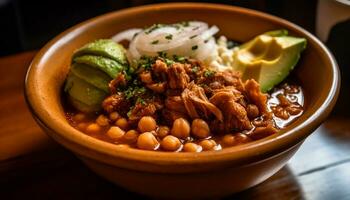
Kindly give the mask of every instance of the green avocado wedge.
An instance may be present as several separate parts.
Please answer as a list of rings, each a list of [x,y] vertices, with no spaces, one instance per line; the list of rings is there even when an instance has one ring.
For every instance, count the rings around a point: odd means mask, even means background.
[[[301,52],[306,48],[306,39],[297,37],[287,36],[287,32],[283,30],[278,30],[265,33],[256,37],[252,40],[240,46],[238,50],[234,53],[233,58],[234,58],[233,69],[242,72],[242,80],[254,79],[259,83],[262,92],[266,92],[270,90],[285,79],[293,69],[299,60]]]
[[[90,55],[83,55],[73,59],[73,63],[85,64],[86,65],[93,67],[102,71],[109,75],[111,78],[115,78],[119,72],[126,68],[126,67],[115,61],[111,59],[100,56]]]
[[[107,93],[109,92],[109,90],[108,83],[113,79],[104,72],[93,67],[91,67],[85,64],[74,63],[71,67],[71,73],[75,75],[77,77],[85,81],[102,90]]]
[[[82,47],[75,52],[73,56],[73,59],[82,55],[94,55],[101,56],[112,59],[113,60],[123,65],[127,65],[126,51],[124,47],[120,44],[116,43],[112,40],[108,39],[100,39],[93,42],[87,44]]]
[[[74,74],[70,73],[67,78],[66,83],[64,90],[64,91],[68,93],[70,97],[88,106],[91,106],[92,108],[98,106],[101,110],[101,103],[103,100],[107,95],[107,93],[102,90],[97,88],[89,83],[81,79],[74,75]]]
[[[78,110],[82,112],[87,113],[97,112],[101,110],[101,106],[100,104],[92,105],[88,105],[84,103],[80,102],[82,101],[77,100],[71,96],[68,96],[68,100],[71,104],[72,105]]]

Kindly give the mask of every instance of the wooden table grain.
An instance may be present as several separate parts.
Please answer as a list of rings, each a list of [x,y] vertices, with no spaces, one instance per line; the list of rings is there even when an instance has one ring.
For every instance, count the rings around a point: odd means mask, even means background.
[[[118,187],[97,176],[87,168],[72,154],[58,145],[45,135],[34,122],[26,106],[23,93],[25,71],[36,52],[27,52],[16,55],[0,58],[0,181],[0,198],[5,199],[125,199],[148,199]],[[317,200],[350,199],[350,118],[342,118],[333,116],[318,128],[305,142],[300,149],[284,168],[266,181],[255,187],[237,194],[224,198],[225,199],[262,199],[266,200],[297,199]]]

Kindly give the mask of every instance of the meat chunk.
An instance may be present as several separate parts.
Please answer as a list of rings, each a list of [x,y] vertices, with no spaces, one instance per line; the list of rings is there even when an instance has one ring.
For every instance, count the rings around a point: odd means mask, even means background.
[[[166,64],[166,63],[159,59],[158,58],[152,66],[152,69],[154,73],[167,73],[168,68]]]
[[[135,122],[133,121],[137,121],[140,119],[144,116],[153,116],[155,119],[155,115],[157,108],[156,110],[156,105],[152,103],[136,103],[135,105],[130,111],[128,115],[130,121]]]
[[[140,73],[139,76],[140,80],[144,83],[146,84],[150,84],[153,83],[152,76],[151,72],[147,71],[144,71]]]
[[[187,111],[185,107],[184,103],[181,97],[182,96],[169,96],[171,97],[167,97],[165,101],[165,106],[167,109],[176,111],[182,113],[186,113]]]
[[[264,138],[273,134],[277,133],[278,130],[271,124],[270,124],[265,127],[257,127],[253,132],[249,134],[249,137],[253,139],[253,140],[257,140],[263,138]]]
[[[118,93],[110,96],[105,99],[104,100],[102,103],[102,108],[108,113],[110,113],[116,111],[121,114],[125,114],[129,111],[127,110],[130,106],[130,103],[125,97],[122,93]]]
[[[110,93],[113,94],[117,92],[117,88],[121,86],[125,86],[127,85],[127,81],[124,73],[119,73],[116,78],[111,81],[110,80],[109,87]]]
[[[199,118],[204,118],[208,119],[210,114],[212,114],[220,121],[224,120],[221,112],[215,105],[210,102],[209,101],[205,94],[204,89],[197,85],[192,82],[191,82],[187,88],[182,92],[181,96],[188,114],[192,119]]]
[[[186,72],[184,68],[184,65],[180,63],[175,63],[169,67],[167,71],[169,87],[172,89],[185,89],[188,84],[190,79]]]
[[[255,80],[251,79],[249,80],[247,80],[244,85],[245,93],[246,96],[249,102],[255,104],[258,108],[260,113],[262,114],[269,115],[269,113],[267,109],[267,95],[262,93],[260,90],[260,86]]]
[[[222,112],[224,119],[224,126],[220,128],[219,126],[218,128],[223,129],[225,129],[221,131],[229,132],[233,130],[248,130],[252,128],[252,126],[249,119],[247,115],[247,112],[243,106],[237,102],[236,102],[241,96],[231,91],[226,89],[225,91],[225,89],[221,91],[217,91],[210,99],[211,104],[212,103],[219,108]]]
[[[167,108],[164,109],[163,108],[161,112],[164,120],[165,125],[172,126],[173,123],[176,119],[181,118],[187,119],[188,117],[189,116],[185,113],[180,112],[173,110],[171,110]]]
[[[161,93],[165,92],[165,91],[167,87],[167,82],[162,82],[158,83],[155,83],[147,84],[146,87],[157,93]]]

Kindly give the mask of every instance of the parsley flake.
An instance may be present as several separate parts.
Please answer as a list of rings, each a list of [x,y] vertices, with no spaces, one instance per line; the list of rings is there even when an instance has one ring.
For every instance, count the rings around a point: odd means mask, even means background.
[[[168,34],[170,35],[166,35],[165,38],[168,40],[172,40],[173,36],[172,34]]]

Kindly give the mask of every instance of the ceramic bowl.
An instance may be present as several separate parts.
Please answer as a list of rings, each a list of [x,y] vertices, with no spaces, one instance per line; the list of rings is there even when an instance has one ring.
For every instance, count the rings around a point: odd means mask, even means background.
[[[132,191],[146,195],[164,198],[196,198],[224,196],[257,185],[271,176],[284,166],[297,150],[306,138],[323,122],[334,106],[338,94],[340,77],[336,62],[331,54],[321,42],[305,30],[287,21],[270,15],[255,11],[236,7],[212,4],[194,3],[172,3],[170,4],[158,4],[132,8],[106,14],[92,19],[73,27],[59,35],[42,48],[32,62],[27,74],[26,80],[25,93],[28,104],[35,119],[45,132],[59,143],[71,151],[96,173],[118,185]],[[171,23],[188,20],[199,20],[218,25],[220,33],[236,41],[246,41],[266,31],[283,28],[288,29],[292,35],[307,38],[308,45],[293,75],[301,84],[305,92],[305,111],[303,115],[285,129],[276,134],[266,138],[243,145],[229,148],[219,151],[212,151],[197,153],[179,153],[147,151],[120,147],[88,136],[70,126],[66,120],[61,100],[62,94],[62,86],[68,72],[73,51],[84,44],[99,38],[108,38],[122,30],[135,27],[142,27],[156,23]]]

